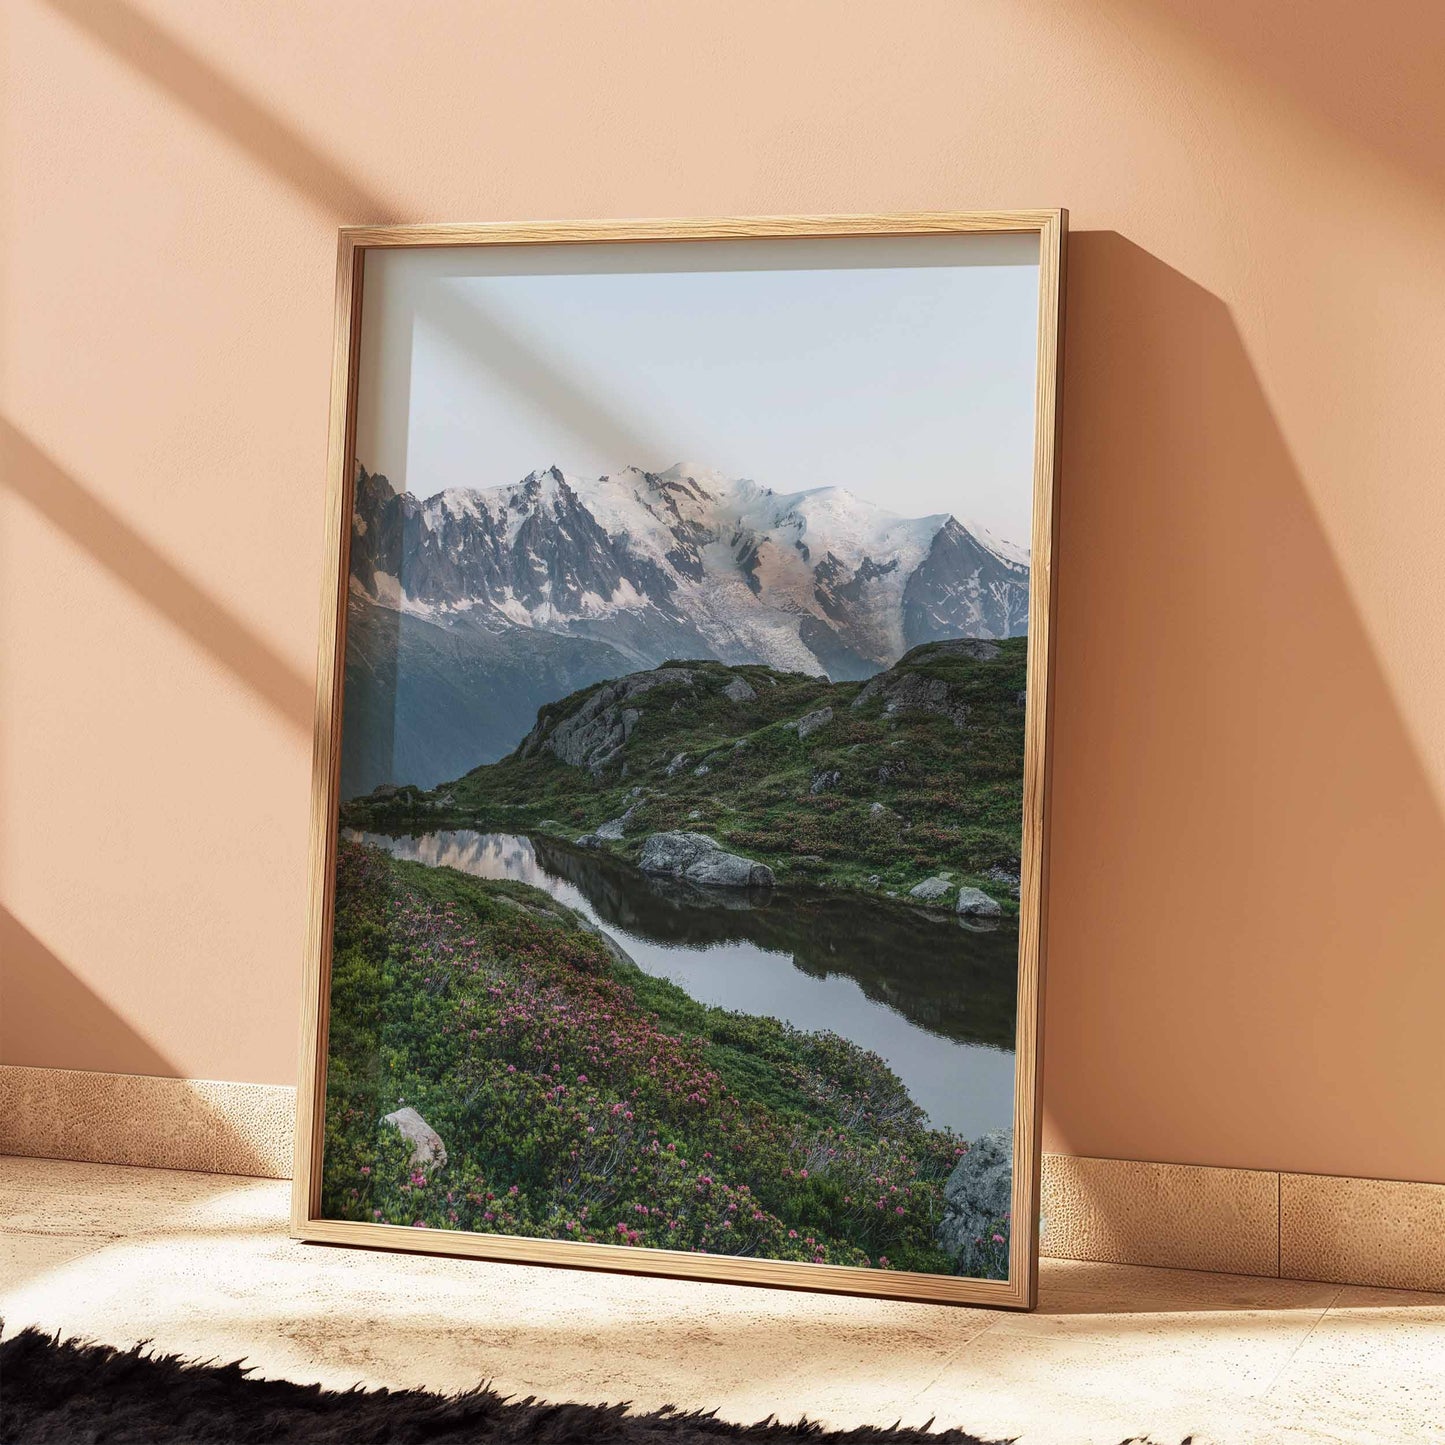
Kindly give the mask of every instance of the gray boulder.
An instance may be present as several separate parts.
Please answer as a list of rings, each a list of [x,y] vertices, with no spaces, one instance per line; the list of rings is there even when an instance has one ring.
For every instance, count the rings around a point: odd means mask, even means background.
[[[623,838],[626,826],[636,809],[635,804],[618,817],[603,823],[595,831],[595,838],[600,840],[613,841],[618,841]]]
[[[407,1106],[385,1116],[383,1120],[397,1129],[403,1138],[414,1146],[409,1160],[413,1167],[424,1170],[444,1168],[447,1163],[447,1151],[442,1140],[415,1108]]]
[[[841,772],[836,769],[831,770],[821,770],[813,776],[810,785],[810,794],[819,794],[837,787],[841,780]]]
[[[1010,1128],[991,1132],[979,1138],[959,1160],[945,1185],[943,1214],[936,1235],[938,1244],[953,1260],[956,1273],[963,1275],[980,1273],[991,1250],[984,1250],[995,1227],[1012,1208],[1013,1132]]]
[[[1002,914],[1001,905],[982,890],[968,885],[960,888],[956,906],[958,914],[979,917],[996,917]]]
[[[767,866],[726,851],[713,839],[703,834],[674,831],[651,834],[644,842],[640,865],[643,872],[656,876],[666,876],[700,884],[728,887],[771,886],[776,882],[773,871]]]
[[[944,899],[952,889],[953,885],[948,876],[939,874],[926,879],[909,890],[909,896],[921,902],[930,903],[938,902]]]
[[[716,852],[703,855],[687,868],[683,875],[688,881],[700,884],[727,887],[771,887],[775,881],[773,872],[769,867],[720,849]]]
[[[800,739],[804,739],[833,720],[834,714],[831,707],[826,706],[807,714],[793,724]]]
[[[735,676],[723,690],[723,695],[735,703],[743,703],[755,700],[757,694],[751,685],[742,676]]]
[[[670,761],[665,770],[665,776],[670,777],[674,776],[686,766],[689,761],[688,756],[684,753],[679,753]]]

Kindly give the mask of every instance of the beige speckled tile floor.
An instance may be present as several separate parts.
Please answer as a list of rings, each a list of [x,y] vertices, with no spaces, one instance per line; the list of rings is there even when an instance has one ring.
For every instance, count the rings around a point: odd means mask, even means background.
[[[1041,1309],[1024,1315],[311,1246],[286,1238],[287,1183],[183,1172],[0,1157],[0,1310],[8,1332],[31,1323],[120,1345],[149,1338],[160,1350],[251,1361],[261,1373],[340,1386],[361,1382],[452,1390],[490,1379],[500,1390],[558,1398],[709,1407],[734,1420],[807,1414],[832,1425],[936,1421],[1031,1445],[1115,1445],[1130,1435],[1173,1445],[1192,1433],[1196,1444],[1445,1441],[1445,1296],[1115,1265],[1044,1261]]]

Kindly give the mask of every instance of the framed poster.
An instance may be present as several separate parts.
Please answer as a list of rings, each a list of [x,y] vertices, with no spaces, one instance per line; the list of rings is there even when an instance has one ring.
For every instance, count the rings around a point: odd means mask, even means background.
[[[310,924],[292,1232],[316,1240],[931,1300],[1031,1307],[1036,1279],[1052,544],[1064,213],[1037,212],[346,229],[341,236],[330,460],[330,553],[319,684]]]

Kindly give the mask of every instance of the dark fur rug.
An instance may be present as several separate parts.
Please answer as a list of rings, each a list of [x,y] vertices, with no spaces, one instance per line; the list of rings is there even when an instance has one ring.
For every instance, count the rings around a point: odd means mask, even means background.
[[[138,1348],[126,1351],[53,1338],[30,1328],[0,1343],[0,1443],[14,1445],[283,1445],[287,1442],[331,1442],[335,1445],[459,1445],[467,1441],[492,1445],[705,1445],[734,1440],[770,1445],[989,1445],[967,1432],[884,1428],[826,1431],[811,1423],[731,1425],[706,1414],[662,1410],[636,1415],[622,1405],[547,1404],[507,1399],[484,1387],[453,1398],[417,1391],[329,1391],[284,1381],[252,1379],[243,1364],[193,1364]]]

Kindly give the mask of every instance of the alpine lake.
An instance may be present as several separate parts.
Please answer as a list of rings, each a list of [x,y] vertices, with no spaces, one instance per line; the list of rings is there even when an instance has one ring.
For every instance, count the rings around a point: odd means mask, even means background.
[[[549,836],[454,830],[392,835],[347,829],[343,835],[403,859],[483,878],[515,880],[543,890],[602,930],[645,972],[671,980],[700,1002],[743,1013],[772,1016],[805,1031],[831,1031],[882,1057],[933,1123],[971,1140],[1013,1123],[1018,919],[974,921],[898,899],[788,886],[763,889],[709,888],[646,875],[613,856],[571,846]]]

